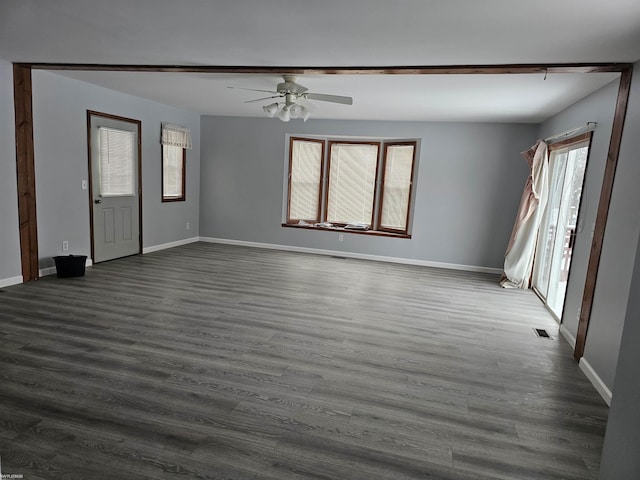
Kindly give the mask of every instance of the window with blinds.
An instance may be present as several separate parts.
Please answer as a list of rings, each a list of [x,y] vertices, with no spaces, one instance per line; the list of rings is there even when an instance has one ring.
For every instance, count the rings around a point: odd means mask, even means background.
[[[321,213],[321,183],[323,170],[324,148],[324,141],[311,139],[291,138],[290,149],[289,180],[289,197],[288,222],[303,220],[307,222],[319,222]]]
[[[185,165],[186,149],[181,147],[170,145],[162,145],[162,201],[181,201],[185,200]]]
[[[413,178],[417,141],[354,141],[293,137],[290,139],[286,225],[296,225],[308,228],[342,228],[362,230],[372,234],[409,236]],[[381,186],[379,194],[376,186]]]
[[[327,221],[331,223],[347,224],[352,223],[366,224],[372,228],[379,145],[378,143],[354,143],[330,142],[329,171],[329,178],[327,202]]]
[[[406,233],[408,226],[409,207],[411,192],[415,151],[415,142],[409,143],[385,144],[384,164],[379,225],[379,230],[396,231]]]
[[[126,196],[135,195],[134,163],[135,159],[135,136],[134,132],[105,127],[99,127],[99,161],[100,195],[105,197]]]

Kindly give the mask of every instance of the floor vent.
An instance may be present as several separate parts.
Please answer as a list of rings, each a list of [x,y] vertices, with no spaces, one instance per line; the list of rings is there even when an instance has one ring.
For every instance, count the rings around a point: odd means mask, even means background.
[[[346,260],[347,257],[338,256],[334,255],[331,255],[331,258],[343,260]]]
[[[551,337],[548,332],[544,329],[534,328],[534,330],[537,336],[542,338],[546,338],[550,339]]]

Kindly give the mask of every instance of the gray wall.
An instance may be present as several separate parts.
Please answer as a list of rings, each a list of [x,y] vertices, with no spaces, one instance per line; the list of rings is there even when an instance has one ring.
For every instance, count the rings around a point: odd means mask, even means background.
[[[640,149],[640,62],[635,65],[632,86],[602,251],[585,350],[584,358],[608,388],[613,391],[614,380],[633,269],[633,261],[640,232],[640,189],[637,184],[640,177],[640,164],[637,153]],[[592,121],[599,122],[594,135],[579,223],[585,228],[577,237],[571,268],[563,325],[572,335],[576,335],[582,297],[593,231],[608,148],[618,86],[617,80],[579,102],[543,124],[539,132],[541,137]]]
[[[81,190],[81,181],[88,178],[86,111],[91,110],[142,120],[143,244],[145,248],[198,236],[199,206],[199,129],[200,115],[106,89],[44,71],[33,71],[34,149],[35,153],[39,256],[41,267],[52,266],[51,256],[62,254],[62,240],[69,240],[69,253],[90,255],[89,205],[88,190]],[[186,202],[161,203],[161,146],[159,142],[160,126],[162,120],[191,127],[194,148],[187,151],[187,171]],[[186,222],[190,222],[190,230],[186,230]]]
[[[640,347],[640,279],[640,245],[639,243],[635,261],[635,265],[623,333],[614,385],[614,393],[609,414],[601,464],[600,479],[605,480],[636,479],[640,478],[640,414]]]
[[[313,248],[471,266],[500,268],[528,171],[519,152],[528,148],[535,141],[536,125],[311,120],[283,123],[276,119],[203,116],[201,120],[201,236],[300,247]],[[307,134],[421,139],[421,145],[413,222],[412,240],[345,234],[343,242],[338,242],[338,233],[281,228],[282,221],[286,134],[302,135]]]
[[[563,327],[575,338],[577,333],[578,321],[590,252],[593,229],[595,223],[601,188],[609,144],[619,82],[615,81],[544,122],[540,127],[538,135],[543,138],[583,125],[590,121],[598,122],[593,134],[588,166],[583,190],[577,236],[572,258],[571,270],[562,322]],[[624,315],[624,300],[619,309],[618,315]]]
[[[640,230],[640,189],[637,182],[640,177],[640,164],[637,160],[637,153],[640,148],[640,70],[640,63],[635,65],[634,77],[607,224],[584,356],[586,360],[607,387],[612,390],[634,263],[628,260],[634,257]],[[572,262],[566,302],[562,321],[563,325],[572,336],[576,335],[593,231],[609,142],[618,86],[617,81],[608,85],[542,124],[538,135],[544,136],[593,121],[599,122],[594,134],[579,222],[584,228],[577,236]]]
[[[593,307],[584,356],[609,388],[613,390],[613,385],[630,287],[636,249],[640,231],[640,164],[638,152],[640,151],[640,61],[634,65],[633,78],[626,120],[620,149],[620,153],[608,218],[596,288]]]
[[[21,276],[20,252],[17,207],[16,163],[15,158],[15,136],[14,127],[15,123],[13,99],[13,68],[10,63],[0,60],[0,284],[7,283],[19,283],[14,279]]]

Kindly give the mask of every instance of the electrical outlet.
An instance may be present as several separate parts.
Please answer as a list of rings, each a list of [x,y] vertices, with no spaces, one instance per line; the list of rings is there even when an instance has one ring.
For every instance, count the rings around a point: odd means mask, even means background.
[[[186,229],[189,230],[190,228],[190,222],[186,222]]]
[[[339,242],[343,242],[344,236],[343,234],[339,234],[338,236],[338,240]]]
[[[69,242],[65,240],[65,241],[62,242],[62,250],[64,251],[68,251],[69,249]]]

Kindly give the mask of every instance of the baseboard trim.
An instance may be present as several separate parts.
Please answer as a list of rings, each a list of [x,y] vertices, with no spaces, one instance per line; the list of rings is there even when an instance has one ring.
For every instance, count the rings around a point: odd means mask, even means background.
[[[56,273],[56,268],[55,266],[53,267],[48,267],[39,269],[39,277],[42,277],[51,275]]]
[[[575,337],[573,336],[565,326],[561,324],[559,330],[559,332],[561,335],[567,342],[571,347],[573,349],[575,349],[576,341]]]
[[[48,275],[56,274],[56,267],[54,266],[52,267],[47,267],[39,269],[39,277],[50,276]],[[92,259],[88,258],[87,258],[85,262],[85,267],[91,267],[93,264]]]
[[[20,275],[18,276],[10,277],[2,279],[0,279],[0,288],[6,287],[14,285],[23,283],[23,277],[24,276]]]
[[[483,273],[502,274],[502,268],[496,268],[466,265],[420,260],[405,258],[356,253],[352,252],[319,249],[304,247],[274,244],[208,237],[199,237],[199,240],[203,242],[233,245],[286,251],[315,254],[329,256],[335,256],[374,261],[430,267]]]
[[[143,248],[143,254],[146,254],[166,249],[184,245],[197,242],[199,241],[199,237],[191,237],[191,238],[170,242],[153,246]]]
[[[610,406],[612,397],[612,393],[610,389],[609,389],[586,359],[582,357],[579,362],[579,366],[585,375],[590,381],[601,396],[608,406]]]

